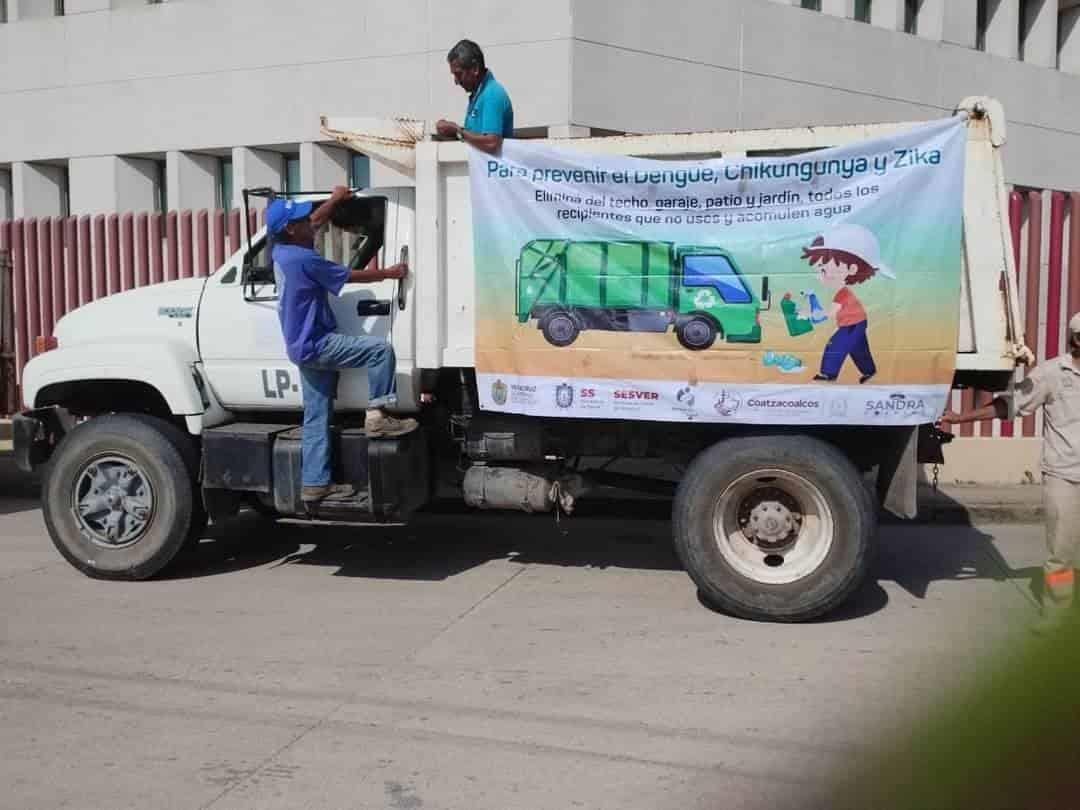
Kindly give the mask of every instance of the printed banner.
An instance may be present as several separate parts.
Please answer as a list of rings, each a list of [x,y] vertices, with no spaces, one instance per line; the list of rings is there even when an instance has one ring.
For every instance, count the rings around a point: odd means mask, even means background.
[[[543,416],[788,424],[919,424],[936,420],[945,406],[953,377],[959,314],[966,125],[954,118],[913,127],[892,136],[798,155],[734,160],[668,161],[601,155],[508,139],[497,157],[470,149],[477,310],[475,362],[482,409]]]

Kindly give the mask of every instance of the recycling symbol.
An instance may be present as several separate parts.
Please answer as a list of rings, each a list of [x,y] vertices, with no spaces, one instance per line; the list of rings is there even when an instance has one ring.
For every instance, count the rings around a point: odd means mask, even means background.
[[[715,306],[717,302],[717,298],[714,292],[708,289],[700,289],[695,295],[693,300],[695,308],[700,309],[709,309]]]

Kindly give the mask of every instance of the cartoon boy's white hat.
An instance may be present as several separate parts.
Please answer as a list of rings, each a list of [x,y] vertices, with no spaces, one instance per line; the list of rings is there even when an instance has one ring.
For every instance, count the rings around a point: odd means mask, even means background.
[[[816,249],[825,249],[845,252],[861,259],[887,278],[896,279],[893,271],[881,261],[880,248],[877,238],[868,228],[854,224],[840,224],[821,234],[824,244],[814,245]]]

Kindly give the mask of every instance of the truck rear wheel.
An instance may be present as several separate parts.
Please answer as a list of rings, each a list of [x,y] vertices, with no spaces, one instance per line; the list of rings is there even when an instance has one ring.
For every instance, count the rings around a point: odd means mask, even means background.
[[[710,348],[714,343],[717,337],[718,331],[716,324],[711,318],[703,315],[695,315],[679,322],[676,326],[676,335],[681,345],[690,350],[704,350]]]
[[[571,313],[561,310],[557,310],[544,317],[540,324],[540,328],[546,340],[551,344],[558,347],[570,346],[576,339],[580,333],[580,326]]]
[[[174,427],[165,421],[141,415],[106,415],[79,425],[64,438],[54,455],[44,482],[44,519],[55,546],[72,565],[93,578],[143,580],[157,573],[175,557],[200,519],[189,461],[177,446]]]
[[[715,445],[697,456],[679,485],[673,509],[674,542],[681,561],[707,602],[733,615],[756,620],[794,622],[817,618],[840,606],[862,582],[870,566],[876,519],[874,502],[853,464],[837,449],[820,440],[798,436],[736,438]]]

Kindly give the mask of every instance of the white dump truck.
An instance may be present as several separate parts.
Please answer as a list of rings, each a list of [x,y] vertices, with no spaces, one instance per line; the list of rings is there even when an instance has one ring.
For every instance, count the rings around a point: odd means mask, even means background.
[[[349,286],[333,303],[341,332],[384,336],[396,349],[399,408],[420,418],[421,429],[403,438],[368,440],[362,428],[368,389],[364,369],[342,372],[333,435],[335,480],[356,485],[357,496],[308,508],[301,502],[300,380],[281,339],[273,274],[262,230],[211,275],[125,292],[84,306],[63,318],[55,329],[56,347],[30,360],[21,379],[27,410],[13,421],[19,466],[43,470],[43,516],[56,547],[80,572],[104,579],[145,579],[160,571],[212,521],[225,520],[243,508],[316,522],[401,523],[448,491],[498,520],[499,510],[572,511],[574,500],[603,485],[673,495],[673,543],[706,601],[737,616],[774,621],[807,621],[837,607],[860,585],[872,557],[879,508],[914,517],[917,462],[940,452],[928,412],[923,424],[752,424],[737,419],[656,421],[631,415],[580,419],[569,411],[550,416],[493,412],[484,402],[507,393],[496,385],[477,386],[473,213],[466,145],[428,140],[398,124],[324,119],[324,133],[394,166],[410,183],[358,192],[339,208],[318,246],[327,257],[355,266],[408,259],[411,271],[404,281]],[[1000,150],[1005,141],[1005,115],[992,99],[967,99],[956,110],[968,129],[963,214],[963,273],[956,305],[960,313],[954,383],[1005,389],[1023,353]],[[773,130],[607,137],[551,142],[590,153],[668,159],[790,155],[905,131],[914,122]],[[756,310],[770,306],[768,283],[747,289]]]

